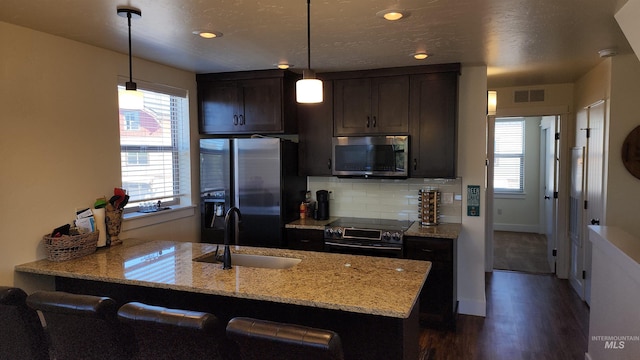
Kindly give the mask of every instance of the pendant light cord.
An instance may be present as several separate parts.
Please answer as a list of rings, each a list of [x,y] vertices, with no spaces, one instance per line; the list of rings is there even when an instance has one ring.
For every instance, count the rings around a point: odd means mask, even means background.
[[[131,12],[127,12],[128,26],[128,37],[129,57],[129,68],[130,82],[133,83],[132,76],[132,48],[131,27],[131,21],[132,15],[131,17]]]
[[[308,52],[308,70],[310,70],[311,69],[310,62],[311,57],[310,44],[310,0],[307,0],[307,32]]]

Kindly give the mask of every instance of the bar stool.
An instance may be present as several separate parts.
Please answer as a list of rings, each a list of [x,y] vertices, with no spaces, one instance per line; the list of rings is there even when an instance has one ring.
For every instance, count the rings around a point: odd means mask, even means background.
[[[118,309],[118,317],[121,322],[131,327],[138,347],[138,359],[170,359],[174,360],[183,359],[238,359],[236,344],[226,340],[225,331],[225,325],[210,313],[177,309],[172,309],[135,302],[129,302]]]
[[[50,341],[52,358],[57,360],[76,359],[130,359],[135,348],[131,338],[131,333],[117,321],[117,305],[113,299],[106,297],[73,294],[56,291],[39,291],[28,296],[26,300],[28,306],[38,311],[43,321],[43,325]]]
[[[280,323],[243,317],[238,317],[230,320],[226,329],[228,337],[237,343],[243,360],[295,360],[299,359],[312,360],[343,360],[344,358],[341,342],[339,335],[332,331],[290,324]]]
[[[40,360],[48,359],[48,346],[45,334],[39,319],[37,313],[26,305],[27,294],[22,289],[14,287],[0,286],[0,359],[31,360],[29,359]]]

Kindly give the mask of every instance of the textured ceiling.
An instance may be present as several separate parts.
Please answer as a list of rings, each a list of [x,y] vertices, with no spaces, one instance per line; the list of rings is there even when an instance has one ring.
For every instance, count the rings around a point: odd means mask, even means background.
[[[614,19],[614,14],[627,0],[311,0],[311,67],[317,72],[337,71],[459,62],[465,65],[487,64],[489,87],[516,86],[550,83],[572,82],[601,61],[597,50],[615,47],[620,54],[633,52]],[[263,69],[274,68],[279,61],[294,64],[293,71],[300,71],[307,66],[306,23],[306,0],[118,0],[1,0],[0,5],[0,20],[127,54],[127,21],[115,13],[118,6],[132,6],[142,11],[142,17],[132,21],[133,52],[135,56],[198,73]],[[410,16],[397,22],[386,21],[376,16],[377,12],[392,7],[410,10]],[[194,36],[192,30],[208,29],[224,33],[220,38],[207,40]],[[410,56],[417,51],[425,51],[432,56],[419,62]]]

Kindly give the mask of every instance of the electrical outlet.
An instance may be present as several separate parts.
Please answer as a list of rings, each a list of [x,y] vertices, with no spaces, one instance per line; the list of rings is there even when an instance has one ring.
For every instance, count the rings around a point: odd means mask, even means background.
[[[452,204],[453,202],[453,193],[442,193],[442,203],[445,204]]]
[[[502,215],[502,209],[498,208],[500,209],[497,209],[497,213],[498,215]]]

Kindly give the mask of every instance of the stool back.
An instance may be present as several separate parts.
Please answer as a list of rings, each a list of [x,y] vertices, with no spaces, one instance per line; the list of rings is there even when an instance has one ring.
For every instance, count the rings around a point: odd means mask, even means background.
[[[41,360],[48,359],[48,346],[43,328],[36,312],[26,306],[26,301],[27,295],[22,289],[14,287],[0,286],[0,359],[31,360],[29,359]]]
[[[136,302],[130,302],[122,306],[118,311],[118,320],[132,328],[138,348],[138,359],[170,359],[174,360],[185,359],[222,359],[233,358],[235,344],[226,341],[225,326],[213,315],[209,313],[177,309],[173,309]]]
[[[117,321],[117,305],[113,299],[106,297],[73,294],[59,291],[39,291],[27,296],[27,305],[40,313],[44,323],[44,328],[50,340],[52,357],[58,360],[75,359],[130,359],[134,350],[130,332]]]
[[[332,331],[290,324],[240,317],[231,319],[227,326],[227,336],[237,343],[243,360],[295,360],[299,359],[312,360],[344,360],[341,342],[339,335]]]

